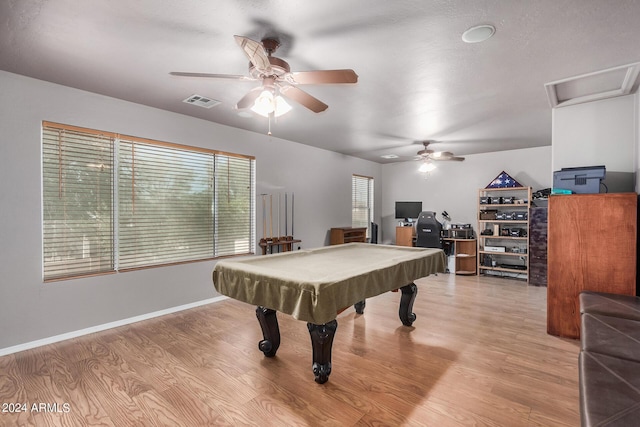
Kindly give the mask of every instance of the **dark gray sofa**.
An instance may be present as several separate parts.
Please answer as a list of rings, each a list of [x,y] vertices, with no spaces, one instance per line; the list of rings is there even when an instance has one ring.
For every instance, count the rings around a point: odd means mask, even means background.
[[[581,322],[581,350],[579,358],[580,402],[581,420],[582,426],[640,426],[640,297],[628,296],[584,291],[580,294]]]

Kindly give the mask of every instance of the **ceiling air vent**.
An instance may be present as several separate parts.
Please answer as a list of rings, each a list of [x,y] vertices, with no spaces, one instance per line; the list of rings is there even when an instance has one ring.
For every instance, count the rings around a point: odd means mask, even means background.
[[[183,101],[183,102],[205,108],[211,108],[221,103],[221,101],[216,100],[206,97],[198,95],[193,95],[188,98]]]

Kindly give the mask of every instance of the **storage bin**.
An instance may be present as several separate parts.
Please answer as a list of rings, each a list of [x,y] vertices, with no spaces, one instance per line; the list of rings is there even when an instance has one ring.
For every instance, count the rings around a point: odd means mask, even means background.
[[[480,211],[480,220],[496,220],[497,210],[483,210],[485,211]]]

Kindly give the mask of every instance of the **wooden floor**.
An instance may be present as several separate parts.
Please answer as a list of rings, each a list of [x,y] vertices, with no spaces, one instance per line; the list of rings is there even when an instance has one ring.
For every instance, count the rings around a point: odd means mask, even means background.
[[[319,426],[404,426],[579,426],[577,342],[546,335],[546,288],[531,287],[518,280],[442,274],[417,281],[418,295],[413,308],[418,317],[412,328],[402,326],[398,317],[399,293],[388,293],[367,301],[365,315],[356,315],[352,308],[340,315],[333,350],[333,371],[327,384],[315,384],[311,370],[311,344],[305,323],[279,314],[282,343],[276,358],[266,359],[257,347],[261,334],[253,306],[230,300],[2,357],[0,357],[0,402],[5,412],[11,409],[8,404],[27,403],[26,413],[0,412],[0,425],[75,426],[94,425],[117,426],[199,426],[206,425]]]

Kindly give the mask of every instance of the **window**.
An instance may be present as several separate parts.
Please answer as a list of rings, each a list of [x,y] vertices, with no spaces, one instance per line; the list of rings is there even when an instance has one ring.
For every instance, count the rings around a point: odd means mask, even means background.
[[[106,272],[114,270],[113,166],[114,162],[113,153],[115,135],[69,127],[61,128],[43,126],[43,170],[43,254],[45,278],[49,278]]]
[[[250,157],[89,130],[45,122],[43,128],[43,232],[44,276],[45,280],[207,259],[216,257],[251,253],[255,243],[255,160]]]
[[[373,191],[374,179],[371,177],[362,176],[353,174],[352,179],[352,227],[367,227],[367,237],[371,236],[370,229],[374,218],[373,205]]]

